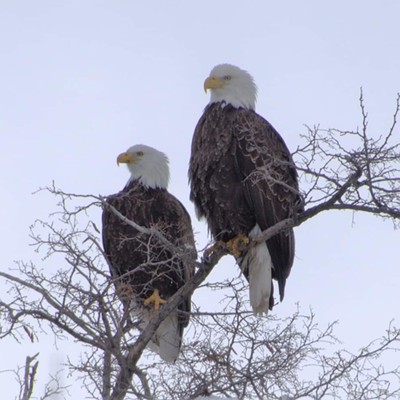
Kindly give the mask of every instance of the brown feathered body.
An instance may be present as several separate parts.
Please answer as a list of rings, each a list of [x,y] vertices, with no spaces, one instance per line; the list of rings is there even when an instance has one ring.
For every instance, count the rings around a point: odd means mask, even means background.
[[[189,178],[191,186],[191,199],[195,204],[197,215],[206,219],[213,238],[226,242],[240,234],[254,236],[280,221],[292,216],[301,209],[301,199],[299,193],[296,169],[289,151],[282,138],[269,122],[252,110],[234,107],[223,102],[216,102],[207,106],[195,129],[193,138],[189,172]],[[278,234],[266,241],[267,248],[272,262],[272,277],[278,281],[280,298],[283,299],[286,280],[289,275],[293,263],[295,243],[293,229]],[[269,256],[260,252],[238,259],[245,276],[249,279],[250,258]],[[272,294],[272,280],[268,307],[272,309],[274,302]],[[258,314],[261,309],[254,309]]]
[[[122,191],[107,198],[107,204],[104,208],[102,219],[103,223],[103,243],[117,291],[125,306],[132,308],[132,313],[147,321],[152,316],[148,308],[144,307],[143,301],[153,293],[154,289],[158,289],[161,297],[167,300],[190,279],[194,272],[194,265],[196,257],[195,244],[189,215],[183,205],[171,194],[166,189],[146,187],[136,180],[131,180]],[[178,352],[180,347],[183,331],[188,324],[191,305],[190,297],[186,297],[178,307],[176,328],[179,339]],[[156,234],[144,233],[133,227],[114,213],[108,205],[112,206],[126,218],[141,227],[156,229],[171,245],[165,242]],[[156,336],[153,339],[158,347],[161,339]],[[171,361],[169,356],[162,357]],[[172,358],[176,358],[177,352]]]

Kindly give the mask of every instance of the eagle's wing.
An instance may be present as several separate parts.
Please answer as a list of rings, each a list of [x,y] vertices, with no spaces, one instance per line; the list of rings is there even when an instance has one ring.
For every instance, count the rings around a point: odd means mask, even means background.
[[[257,223],[262,231],[293,215],[298,206],[300,198],[298,188],[296,169],[290,153],[283,140],[275,129],[264,119],[254,112],[243,111],[236,120],[235,135],[236,140],[232,150],[237,172],[242,178],[244,193],[248,204],[254,214]],[[284,286],[294,260],[294,238],[293,229],[279,233],[266,242],[272,259],[274,278],[278,280],[281,300],[284,295]]]
[[[166,234],[167,238],[173,242],[178,249],[180,260],[178,260],[178,265],[180,269],[181,280],[181,285],[185,284],[193,277],[195,270],[195,263],[197,256],[197,254],[190,216],[181,202],[172,195],[168,193],[168,197],[166,197],[163,209],[164,211],[164,218],[167,218],[171,223],[167,230]],[[182,331],[188,324],[189,320],[189,314],[191,310],[191,299],[189,295],[178,308],[184,312],[178,316]]]
[[[135,266],[146,265],[149,256],[148,251],[150,250],[152,263],[163,262],[167,266],[171,261],[171,276],[175,276],[176,281],[174,286],[179,287],[189,280],[194,272],[194,266],[197,255],[194,240],[190,217],[183,205],[173,195],[166,191],[150,191],[141,193],[137,189],[132,196],[130,191],[123,191],[107,198],[107,203],[104,208],[102,217],[103,227],[102,235],[104,251],[108,259],[113,277],[117,278],[123,275],[127,276]],[[126,218],[145,228],[155,228],[169,241],[177,247],[183,258],[178,258],[161,242],[155,236],[148,237],[122,221],[110,208],[109,205],[113,206]],[[190,311],[190,299],[186,299],[188,303],[184,308]]]

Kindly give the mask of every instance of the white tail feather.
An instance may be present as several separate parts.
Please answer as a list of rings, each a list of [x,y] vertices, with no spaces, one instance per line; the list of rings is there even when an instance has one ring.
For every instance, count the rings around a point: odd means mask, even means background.
[[[272,260],[265,242],[263,242],[251,248],[244,257],[241,263],[241,270],[247,269],[249,273],[249,291],[250,303],[253,309],[254,314],[257,315],[267,314],[269,307],[269,301],[271,293],[272,269]],[[257,223],[250,232],[248,237],[253,238],[259,235],[261,231]]]
[[[162,359],[167,362],[174,362],[178,357],[181,344],[181,338],[179,333],[178,316],[177,311],[174,311],[164,319],[159,326],[148,345],[149,349],[159,354]],[[138,306],[136,302],[132,300],[131,305],[131,311],[132,319],[134,320],[141,319],[140,328],[143,329],[147,326],[153,314],[149,309]]]
[[[178,357],[180,349],[181,339],[179,334],[178,319],[177,312],[173,312],[162,321],[153,338],[151,342],[149,342],[149,348],[153,351],[157,352],[164,361],[173,363]]]

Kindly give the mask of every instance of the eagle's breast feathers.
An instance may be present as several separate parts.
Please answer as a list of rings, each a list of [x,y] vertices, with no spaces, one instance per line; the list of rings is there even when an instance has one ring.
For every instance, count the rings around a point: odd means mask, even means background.
[[[300,210],[301,198],[298,187],[296,169],[290,153],[281,137],[271,124],[252,110],[234,107],[223,103],[211,103],[206,108],[196,127],[192,143],[192,154],[190,162],[189,177],[191,184],[191,199],[195,203],[197,214],[207,220],[209,230],[216,240],[227,241],[240,234],[248,235],[257,231],[262,231],[282,220],[292,216]],[[281,299],[284,294],[284,286],[294,260],[294,231],[290,229],[273,237],[266,242],[272,262],[272,277],[278,280]],[[248,269],[244,267],[245,276],[248,277]]]

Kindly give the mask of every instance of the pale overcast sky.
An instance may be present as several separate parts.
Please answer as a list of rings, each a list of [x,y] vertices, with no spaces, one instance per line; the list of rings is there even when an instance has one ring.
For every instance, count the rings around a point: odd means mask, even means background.
[[[30,260],[33,250],[29,246],[29,225],[37,218],[43,218],[55,209],[54,199],[43,194],[33,196],[32,192],[55,181],[60,188],[77,193],[109,194],[120,190],[128,178],[126,168],[117,168],[115,160],[119,153],[134,144],[145,143],[167,153],[171,164],[171,192],[181,199],[191,213],[200,249],[207,243],[206,225],[196,220],[188,195],[187,169],[193,130],[208,100],[202,84],[214,64],[229,62],[249,71],[254,77],[259,89],[257,111],[271,122],[282,135],[292,151],[300,142],[299,135],[305,132],[304,124],[355,130],[361,123],[358,100],[362,86],[369,115],[371,133],[378,135],[385,133],[392,121],[396,93],[400,91],[399,21],[400,2],[396,0],[314,1],[136,1],[131,0],[109,1],[2,1],[0,8],[0,132],[2,141],[0,162],[2,195],[0,211],[2,252],[0,265],[3,270],[10,268],[17,259]],[[311,306],[322,326],[338,319],[337,335],[352,351],[383,334],[390,320],[400,318],[399,234],[388,221],[382,222],[371,216],[332,213],[319,216],[296,230],[297,254],[283,304],[276,306],[274,313],[285,316],[292,312],[298,302],[305,311]],[[3,342],[1,346],[0,370],[11,369],[17,362],[22,365],[26,356],[41,350],[41,374],[45,374],[71,350],[62,347],[57,353],[38,344]],[[12,399],[16,392],[11,373],[1,373],[2,398]],[[215,278],[232,269],[233,259],[227,257],[216,267]],[[194,301],[206,309],[208,300],[195,296]],[[92,216],[99,225],[100,211]],[[5,386],[10,392],[3,398]]]

